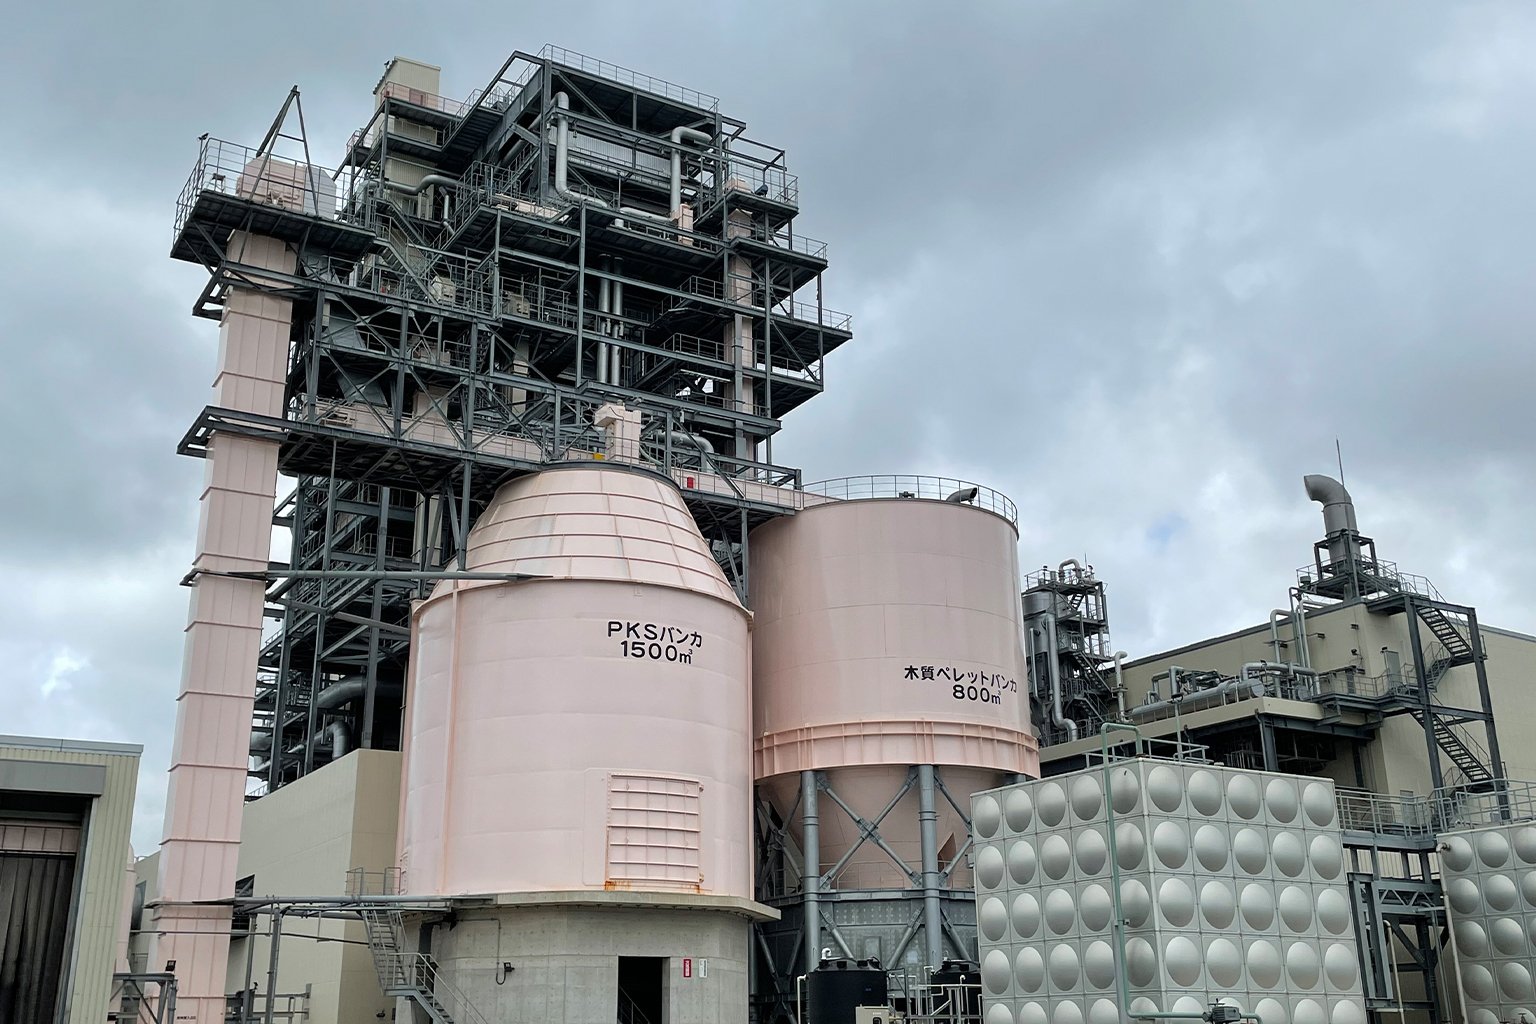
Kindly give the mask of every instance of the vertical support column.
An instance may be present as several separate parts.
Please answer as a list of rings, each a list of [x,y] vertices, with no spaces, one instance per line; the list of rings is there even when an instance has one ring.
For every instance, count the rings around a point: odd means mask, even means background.
[[[1481,709],[1485,717],[1484,721],[1487,747],[1491,763],[1488,767],[1495,778],[1503,779],[1503,762],[1496,729],[1485,663],[1485,655],[1475,610],[1469,607],[1464,613],[1468,624],[1469,639],[1477,682]]]
[[[1404,594],[1404,607],[1413,663],[1418,700],[1425,736],[1432,790],[1440,790],[1444,785],[1439,745],[1435,731],[1435,720],[1431,707],[1431,697],[1427,683],[1426,669],[1416,601]]]
[[[732,406],[737,414],[755,415],[756,394],[753,382],[743,372],[755,363],[754,322],[749,316],[737,312],[728,328],[727,346],[732,366]],[[733,304],[748,306],[752,304],[752,267],[749,261],[739,255],[730,255],[726,262],[725,296]],[[724,226],[724,237],[728,246],[733,238],[751,236],[753,228],[751,215],[744,211],[731,211]],[[755,438],[746,433],[738,418],[737,423],[735,457],[755,461]],[[771,293],[764,291],[765,314],[771,302]]]
[[[919,789],[919,816],[924,919],[924,939],[927,966],[937,969],[943,958],[943,938],[941,897],[942,879],[939,868],[937,838],[937,813],[935,803],[935,768],[930,763],[917,766]]]
[[[264,602],[265,583],[208,573],[265,572],[268,566],[279,449],[274,441],[217,433],[209,443],[202,498],[194,580],[187,628],[161,852],[154,967],[174,961],[181,1003],[177,1021],[216,1024],[223,1022],[231,910],[206,902],[229,898],[234,893]],[[222,324],[213,405],[281,418],[291,324],[292,302],[238,286],[230,291]],[[248,266],[291,274],[295,258],[280,241],[237,233],[230,241],[229,255]]]
[[[1468,639],[1472,654],[1485,730],[1486,745],[1489,755],[1489,771],[1498,782],[1499,799],[1502,819],[1508,821],[1511,815],[1509,789],[1504,777],[1504,766],[1496,729],[1486,671],[1484,651],[1475,609],[1467,607],[1464,612],[1468,625]]]
[[[1275,772],[1279,771],[1274,725],[1267,716],[1259,716],[1258,720],[1264,771]]]
[[[818,781],[814,770],[802,770],[801,775],[801,793],[803,849],[802,896],[804,945],[807,971],[814,970],[820,961],[821,929],[819,898],[821,885],[819,839]]]

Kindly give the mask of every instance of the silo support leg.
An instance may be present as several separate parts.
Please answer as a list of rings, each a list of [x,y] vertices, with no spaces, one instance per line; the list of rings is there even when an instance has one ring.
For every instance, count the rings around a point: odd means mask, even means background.
[[[818,779],[814,770],[803,770],[801,774],[801,799],[803,843],[802,902],[803,906],[806,970],[814,970],[820,960],[821,938],[819,899],[821,885],[819,840]]]
[[[937,815],[935,803],[935,770],[933,765],[918,765],[920,838],[924,915],[925,951],[928,965],[936,969],[943,960],[943,919],[940,893],[943,881],[939,866],[937,835]]]

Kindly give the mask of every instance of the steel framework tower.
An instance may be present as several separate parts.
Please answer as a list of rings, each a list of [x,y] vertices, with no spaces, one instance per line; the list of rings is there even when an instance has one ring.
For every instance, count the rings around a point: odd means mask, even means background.
[[[267,615],[279,622],[262,645],[252,746],[262,783],[276,789],[354,746],[396,746],[411,600],[424,595],[435,574],[462,566],[464,538],[480,507],[500,482],[554,460],[600,457],[602,434],[592,415],[603,403],[620,402],[643,413],[639,456],[677,480],[728,576],[744,594],[749,572],[748,529],[794,508],[798,470],[772,464],[772,439],[784,415],[823,390],[823,357],[850,338],[850,318],[821,305],[827,246],[794,231],[799,186],[781,151],[747,139],[744,122],[721,114],[717,99],[552,46],[514,55],[465,103],[437,96],[437,69],[396,58],[375,88],[373,117],[351,137],[337,171],[314,165],[291,109],[260,148],[206,140],[179,204],[172,256],[204,265],[211,276],[193,311],[218,319],[253,271],[228,250],[233,232],[281,240],[295,265],[261,286],[293,307],[282,407],[260,414],[225,403],[206,408],[180,445],[183,453],[205,456],[223,435],[276,443],[281,471],[297,481],[276,515],[292,532],[291,560],[268,575]],[[305,150],[278,156],[284,138]]]
[[[510,56],[485,87],[461,103],[438,95],[438,68],[396,57],[374,89],[373,115],[349,140],[336,170],[313,162],[296,88],[255,148],[207,138],[178,201],[171,257],[205,266],[210,276],[192,311],[222,324],[215,394],[178,448],[209,461],[197,557],[186,581],[193,592],[162,863],[161,958],[181,959],[182,1004],[199,1023],[221,1019],[230,908],[211,903],[233,894],[241,802],[249,775],[271,791],[360,746],[397,747],[412,603],[444,576],[464,577],[468,527],[501,482],[556,462],[621,457],[672,477],[732,584],[744,595],[750,577],[749,529],[804,505],[798,470],[773,464],[772,440],[784,415],[823,390],[823,358],[851,337],[850,318],[821,304],[827,246],[795,232],[799,187],[780,150],[752,141],[712,97],[555,47]],[[271,561],[271,524],[292,531],[287,561]],[[280,473],[295,484],[272,511]]]

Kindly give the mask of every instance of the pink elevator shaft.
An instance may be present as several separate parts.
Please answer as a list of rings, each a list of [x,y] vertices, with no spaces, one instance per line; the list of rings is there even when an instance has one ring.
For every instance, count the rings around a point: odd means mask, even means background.
[[[177,1021],[216,1024],[224,1020],[225,980],[231,908],[204,904],[232,896],[235,886],[265,588],[260,581],[230,579],[213,573],[264,572],[268,565],[278,460],[277,443],[229,434],[215,434],[208,448],[190,607],[161,851],[157,946],[150,963],[155,970],[174,960],[178,984]],[[215,407],[281,417],[292,303],[248,287],[235,287],[229,294],[220,333],[219,363],[212,402]],[[295,256],[278,240],[235,233],[228,246],[228,259],[246,266],[292,274]]]

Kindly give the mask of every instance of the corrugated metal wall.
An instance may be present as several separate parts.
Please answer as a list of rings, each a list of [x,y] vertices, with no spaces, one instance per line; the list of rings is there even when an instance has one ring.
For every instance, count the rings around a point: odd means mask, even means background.
[[[53,1020],[64,966],[77,859],[71,854],[0,851],[0,1023],[45,1022]]]

